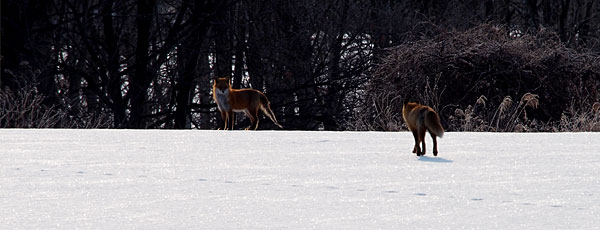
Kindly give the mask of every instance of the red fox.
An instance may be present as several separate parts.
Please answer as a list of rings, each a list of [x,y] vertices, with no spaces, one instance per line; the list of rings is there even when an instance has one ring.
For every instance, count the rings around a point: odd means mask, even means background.
[[[417,156],[425,155],[426,151],[425,138],[426,131],[428,130],[433,140],[433,155],[437,156],[438,153],[436,136],[443,138],[444,130],[441,125],[439,116],[431,107],[422,105],[405,100],[403,104],[402,114],[403,118],[414,137],[415,141],[413,152],[417,154]],[[419,146],[419,143],[422,143],[422,150]]]
[[[256,130],[258,126],[258,110],[262,110],[264,114],[272,120],[278,127],[283,128],[277,121],[275,116],[270,107],[270,103],[266,96],[260,91],[252,89],[232,89],[229,78],[225,77],[223,78],[215,78],[213,86],[213,97],[221,113],[221,115],[224,121],[224,130],[233,129],[234,123],[234,112],[243,112],[251,119],[251,125],[245,129],[247,130],[251,129]],[[227,127],[229,122],[231,122],[231,126]]]

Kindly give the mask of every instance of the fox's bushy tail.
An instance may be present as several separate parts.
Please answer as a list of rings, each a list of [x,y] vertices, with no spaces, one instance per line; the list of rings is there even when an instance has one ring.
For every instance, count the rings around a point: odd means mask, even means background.
[[[424,120],[425,127],[429,130],[428,131],[438,137],[442,138],[444,134],[444,130],[441,124],[440,119],[436,112],[429,110],[426,114]]]
[[[275,116],[275,115],[271,109],[269,100],[267,98],[263,93],[260,98],[261,105],[261,109],[265,115],[271,119],[274,124],[281,128],[283,128],[282,125],[279,124]]]

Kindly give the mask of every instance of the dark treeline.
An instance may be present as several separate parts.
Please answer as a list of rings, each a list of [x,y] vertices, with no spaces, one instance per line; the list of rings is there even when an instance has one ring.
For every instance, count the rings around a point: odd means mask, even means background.
[[[255,88],[265,92],[280,123],[287,129],[316,130],[344,130],[357,119],[374,119],[355,115],[358,110],[374,103],[367,96],[374,73],[390,54],[390,48],[432,38],[450,31],[464,31],[485,24],[494,24],[506,28],[507,33],[530,34],[551,31],[562,46],[576,51],[596,54],[600,53],[600,2],[593,0],[439,0],[376,1],[372,0],[304,0],[282,1],[226,0],[193,1],[187,0],[2,0],[2,7],[0,105],[0,127],[137,128],[188,128],[215,129],[221,120],[211,96],[212,78],[230,75],[234,88]],[[271,122],[261,122],[259,129],[271,129],[275,127]],[[249,122],[239,117],[238,123]]]

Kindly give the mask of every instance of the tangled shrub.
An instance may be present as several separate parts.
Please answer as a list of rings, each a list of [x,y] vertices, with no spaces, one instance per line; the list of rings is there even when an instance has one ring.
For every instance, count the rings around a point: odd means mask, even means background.
[[[382,122],[374,120],[379,117],[374,100],[390,100],[384,97],[410,97],[412,101],[417,101],[431,106],[439,112],[445,127],[450,130],[485,131],[559,131],[570,130],[567,125],[560,124],[571,122],[578,116],[591,120],[594,116],[587,114],[596,102],[600,101],[600,57],[596,54],[576,51],[563,46],[558,36],[548,31],[541,30],[536,34],[525,34],[516,36],[505,28],[486,24],[464,31],[454,31],[441,33],[437,36],[403,44],[388,50],[388,56],[384,57],[374,72],[374,76],[365,88],[365,104],[363,109],[374,125]],[[400,114],[402,103],[397,103],[386,109]],[[372,129],[385,130],[382,126],[372,125]],[[587,126],[578,130],[594,130]],[[512,98],[519,98],[519,103],[514,103]]]
[[[71,112],[75,114],[70,114],[63,109],[52,106],[47,106],[43,104],[44,96],[38,92],[36,87],[25,87],[17,91],[12,91],[7,88],[0,90],[0,128],[93,128],[107,128],[111,123],[110,117],[105,115],[87,112],[77,109]]]
[[[37,93],[35,87],[28,87],[16,92],[13,92],[7,89],[0,90],[0,127],[7,128],[44,128],[53,127],[60,122],[64,115],[64,113],[42,105],[43,97]]]

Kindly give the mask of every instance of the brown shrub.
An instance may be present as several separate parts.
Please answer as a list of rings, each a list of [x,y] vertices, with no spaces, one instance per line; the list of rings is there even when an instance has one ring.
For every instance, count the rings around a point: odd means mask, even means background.
[[[388,50],[388,56],[381,60],[365,90],[365,101],[370,103],[361,110],[374,113],[382,109],[368,109],[374,106],[370,101],[387,97],[410,97],[412,101],[417,101],[431,106],[439,112],[445,127],[450,130],[489,131],[558,131],[569,130],[568,125],[559,125],[569,121],[566,117],[589,113],[596,102],[600,101],[600,56],[587,52],[580,52],[564,47],[556,35],[543,29],[536,34],[517,35],[506,28],[486,24],[464,31],[454,31],[442,33],[434,37],[406,43]],[[389,111],[400,111],[402,104],[397,102]],[[372,118],[382,117],[375,114],[365,115]],[[573,130],[592,130],[593,128],[577,128]],[[373,126],[377,130],[385,130],[381,126]],[[385,123],[378,120],[372,123]],[[519,99],[517,104],[512,98]],[[587,116],[590,120],[594,116]]]

